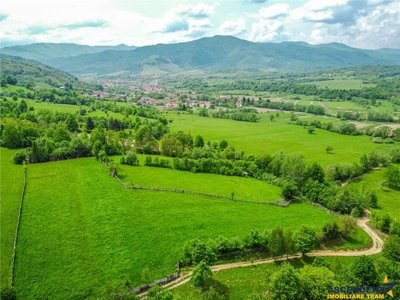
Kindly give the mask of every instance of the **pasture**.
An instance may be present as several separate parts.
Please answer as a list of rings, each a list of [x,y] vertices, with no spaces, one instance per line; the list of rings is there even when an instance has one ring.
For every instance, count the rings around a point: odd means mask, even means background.
[[[372,172],[365,175],[358,179],[356,179],[349,183],[350,187],[360,190],[371,190],[375,191],[378,197],[378,204],[379,208],[375,209],[371,208],[371,212],[377,214],[382,215],[386,213],[393,219],[399,222],[400,220],[400,190],[392,189],[381,185],[384,181],[384,175],[385,169],[383,168],[381,169],[372,171]]]
[[[1,271],[1,286],[10,284],[11,274],[11,268],[13,252],[13,245],[18,215],[19,207],[23,186],[23,166],[13,164],[12,158],[16,151],[4,148],[0,148],[1,157],[0,188],[0,208],[1,216],[0,220],[1,228],[1,253],[0,257]]]
[[[220,141],[224,139],[228,141],[229,145],[235,147],[236,151],[245,151],[245,155],[254,155],[267,153],[273,155],[282,151],[285,154],[302,154],[306,160],[319,162],[324,168],[333,163],[344,162],[352,163],[358,162],[362,154],[374,151],[386,153],[399,145],[393,144],[375,144],[371,142],[370,137],[366,136],[352,136],[335,133],[320,129],[316,129],[314,134],[309,134],[307,130],[301,126],[287,124],[289,113],[285,113],[279,112],[280,117],[275,117],[274,121],[270,121],[268,113],[259,114],[260,121],[255,123],[251,122],[240,122],[226,119],[222,119],[184,114],[173,114],[169,112],[166,116],[168,120],[173,118],[174,122],[169,124],[171,131],[176,131],[181,130],[186,132],[190,131],[193,137],[201,134],[205,141]],[[327,145],[331,145],[334,149],[331,154],[326,153],[325,149]]]
[[[234,192],[234,199],[240,199],[251,200],[261,202],[276,202],[281,196],[281,188],[253,178],[247,178],[214,174],[197,173],[153,167],[120,165],[118,168],[118,173],[121,179],[126,183],[130,185],[137,185],[147,187],[155,187],[179,189],[204,193],[227,197],[231,197]]]
[[[206,240],[221,234],[227,237],[243,237],[255,228],[261,231],[279,226],[295,230],[302,224],[308,225],[318,229],[325,223],[335,218],[305,203],[297,203],[285,208],[266,205],[243,203],[184,194],[128,190],[110,176],[108,170],[100,163],[92,158],[28,165],[28,183],[17,251],[16,286],[20,299],[96,299],[113,291],[124,291],[141,283],[141,272],[146,267],[150,268],[152,280],[174,272],[176,262],[183,257],[182,247],[185,241],[195,238]]]

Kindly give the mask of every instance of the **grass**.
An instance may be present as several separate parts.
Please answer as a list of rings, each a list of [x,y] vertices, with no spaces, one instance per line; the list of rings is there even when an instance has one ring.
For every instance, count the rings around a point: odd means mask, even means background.
[[[55,111],[66,113],[76,113],[78,112],[80,108],[78,105],[62,104],[58,104],[47,102],[37,102],[34,100],[29,99],[25,99],[29,107],[34,107],[35,110],[46,109],[54,112]],[[87,110],[89,112],[90,108],[86,106],[82,106],[82,108]]]
[[[128,184],[131,184],[148,187],[157,187],[181,189],[186,190],[218,195],[227,197],[231,197],[231,193],[234,192],[234,198],[266,202],[276,202],[281,196],[281,188],[252,178],[247,178],[231,176],[226,176],[214,174],[194,173],[176,170],[142,166],[136,167],[124,165],[118,166],[118,173],[122,180]]]
[[[16,227],[17,223],[19,206],[23,185],[23,167],[20,165],[16,165],[12,163],[12,158],[16,151],[17,150],[11,150],[4,148],[0,148],[1,159],[0,186],[0,197],[1,201],[0,205],[1,219],[0,223],[1,225],[1,253],[0,257],[1,267],[1,280],[0,282],[1,286],[5,286],[10,283],[11,275],[11,267],[13,252],[13,245]]]
[[[352,136],[335,133],[320,129],[316,129],[314,134],[310,134],[303,127],[294,125],[286,124],[289,114],[280,112],[280,116],[271,123],[268,113],[259,114],[261,119],[258,123],[244,122],[222,119],[201,117],[196,115],[178,114],[180,115],[170,113],[166,115],[168,119],[173,117],[174,121],[170,125],[172,131],[190,131],[193,137],[199,134],[207,141],[220,141],[224,139],[228,141],[229,145],[234,146],[237,151],[246,151],[246,155],[268,153],[273,155],[282,151],[286,154],[301,154],[309,161],[317,161],[324,167],[337,162],[358,162],[363,153],[369,153],[375,150],[379,152],[386,152],[398,146],[394,144],[375,144],[370,141],[370,137],[366,136]],[[331,145],[334,149],[331,154],[327,154],[325,150],[327,145]]]
[[[391,189],[387,187],[381,187],[384,180],[384,174],[385,170],[383,167],[382,169],[376,170],[362,177],[351,182],[349,186],[359,190],[371,190],[375,191],[378,197],[378,204],[379,208],[375,209],[370,209],[372,213],[376,213],[380,215],[387,213],[393,219],[400,222],[400,190],[396,189]]]
[[[279,226],[296,230],[301,223],[318,229],[326,222],[335,218],[307,204],[300,203],[284,208],[267,205],[259,205],[226,201],[198,196],[172,193],[127,190],[108,174],[104,166],[92,158],[29,165],[27,191],[21,225],[20,238],[17,250],[16,288],[21,299],[95,299],[105,295],[111,290],[122,291],[141,283],[141,271],[146,267],[150,268],[153,279],[159,278],[173,272],[176,261],[182,258],[182,247],[185,241],[195,238],[206,239],[222,234],[228,237],[238,236],[242,237],[254,229],[262,230]]]

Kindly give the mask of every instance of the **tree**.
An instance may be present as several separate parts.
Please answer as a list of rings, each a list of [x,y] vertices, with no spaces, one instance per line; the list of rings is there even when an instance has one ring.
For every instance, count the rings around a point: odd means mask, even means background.
[[[269,118],[270,118],[271,122],[274,121],[275,116],[273,115],[275,114],[271,114]]]
[[[340,237],[340,232],[338,224],[334,221],[333,221],[325,224],[322,229],[323,235],[323,239],[327,240],[331,239],[335,239],[339,237]]]
[[[221,151],[225,150],[228,146],[228,142],[226,140],[222,140],[219,145],[220,151]]]
[[[292,232],[289,230],[285,230],[284,233],[284,252],[287,256],[287,260],[288,258],[288,256],[291,255],[295,254],[296,248],[295,241],[294,241]]]
[[[283,231],[280,227],[276,227],[272,232],[269,239],[269,249],[272,256],[275,259],[285,253],[285,242],[284,238]]]
[[[355,218],[347,215],[345,215],[340,218],[340,222],[341,232],[343,236],[344,237],[346,238],[347,237],[356,230],[357,226],[357,222]]]
[[[79,125],[75,117],[71,114],[69,114],[66,120],[66,124],[68,129],[70,132],[74,132],[78,131],[79,127]]]
[[[334,279],[335,274],[325,267],[316,267],[307,265],[300,269],[300,281],[303,288],[306,299],[311,300],[318,300],[326,298],[327,291],[329,287],[333,286],[337,286],[338,284]]]
[[[400,170],[396,167],[393,165],[389,165],[386,170],[384,174],[385,183],[391,188],[399,187],[400,185]]]
[[[129,153],[128,151],[125,159],[125,163],[128,165],[139,165],[139,161],[136,154],[133,152],[129,151]]]
[[[28,106],[24,100],[21,100],[20,104],[18,106],[19,111],[22,112],[27,112],[28,110]]]
[[[400,237],[397,235],[390,235],[387,239],[384,244],[383,252],[383,256],[393,262],[400,262]]]
[[[190,281],[195,287],[201,288],[203,292],[204,291],[206,280],[211,277],[212,277],[212,272],[210,267],[205,261],[201,261],[195,268],[193,271]]]
[[[359,280],[361,285],[366,286],[375,286],[378,282],[378,275],[375,268],[374,264],[371,258],[367,256],[363,255],[364,256],[357,257],[350,269],[355,278]]]
[[[327,260],[323,257],[318,256],[313,260],[312,265],[314,267],[324,267],[329,268],[329,264]]]
[[[274,274],[272,274],[270,282],[271,282],[270,290],[272,299],[303,299],[303,288],[297,271],[291,264],[284,262]]]
[[[199,148],[203,148],[205,144],[204,141],[203,137],[199,135],[197,135],[195,141],[195,147]]]
[[[295,242],[297,250],[301,252],[303,257],[304,255],[314,249],[318,242],[318,238],[314,229],[311,228],[304,225],[302,225],[302,226],[298,232],[296,232],[295,237]]]
[[[281,193],[284,199],[288,201],[288,200],[292,200],[294,196],[295,196],[297,192],[297,188],[296,184],[290,181],[288,182],[286,182],[282,188],[282,192]]]
[[[95,128],[95,126],[91,117],[90,116],[87,118],[86,125],[86,129],[89,133],[91,131]]]
[[[198,239],[194,239],[184,244],[184,250],[185,256],[187,260],[188,263],[192,263],[197,264],[201,262],[201,261],[205,261],[207,264],[211,264],[216,260],[216,256],[212,248],[207,244]]]
[[[309,126],[308,125],[307,130],[309,134],[313,134],[315,131],[315,127],[313,126]]]
[[[325,149],[327,153],[330,153],[333,149],[333,147],[329,145],[325,147],[327,148]]]
[[[323,168],[316,162],[313,162],[307,166],[304,176],[307,178],[310,178],[321,183],[325,182],[324,181],[325,176]]]
[[[148,290],[147,297],[148,300],[172,300],[173,298],[173,296],[170,291],[164,289],[158,285],[156,285],[154,286]]]

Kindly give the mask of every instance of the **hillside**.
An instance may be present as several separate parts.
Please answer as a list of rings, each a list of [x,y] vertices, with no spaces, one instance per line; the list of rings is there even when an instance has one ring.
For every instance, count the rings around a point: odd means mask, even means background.
[[[12,76],[16,81],[17,85],[24,86],[28,84],[30,86],[53,87],[59,87],[67,85],[65,84],[71,85],[75,88],[84,89],[86,88],[91,89],[90,85],[79,80],[75,77],[69,74],[33,60],[24,59],[24,58],[0,54],[1,67],[0,70],[0,77]]]
[[[93,46],[81,45],[70,43],[37,43],[33,44],[7,47],[0,49],[0,53],[15,56],[19,56],[27,59],[31,59],[46,63],[50,60],[54,59],[77,56],[83,54],[90,54],[97,53],[109,50],[116,50],[121,51],[128,50],[132,50],[136,48],[122,44],[117,46]]]
[[[16,55],[27,54],[21,50],[36,49],[35,57],[39,60],[59,69],[78,76],[118,76],[138,74],[144,75],[181,73],[194,70],[196,74],[203,73],[242,71],[253,72],[306,72],[318,70],[364,65],[400,65],[400,54],[398,50],[389,49],[373,50],[356,49],[342,44],[335,43],[320,45],[312,45],[302,42],[262,43],[255,43],[228,36],[215,36],[184,43],[170,44],[161,44],[137,48],[133,50],[123,51],[109,50],[103,47],[101,52],[79,54],[79,51],[71,52],[65,51],[61,54],[55,50],[51,52],[41,44],[7,48],[3,49]],[[93,51],[101,49],[91,47]]]

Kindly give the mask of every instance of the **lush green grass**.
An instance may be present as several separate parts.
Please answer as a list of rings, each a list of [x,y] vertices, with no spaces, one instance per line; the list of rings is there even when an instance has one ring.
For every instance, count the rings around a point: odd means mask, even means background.
[[[12,163],[12,157],[16,151],[4,148],[0,148],[1,156],[0,191],[1,233],[1,282],[0,282],[2,286],[10,283],[11,275],[11,267],[13,251],[13,245],[16,227],[17,223],[19,206],[23,185],[23,167],[20,165],[16,165]]]
[[[230,237],[237,236],[242,237],[254,229],[262,230],[279,226],[296,230],[302,223],[318,229],[326,222],[335,218],[307,204],[293,204],[286,208],[229,201],[196,196],[171,193],[127,190],[111,176],[103,165],[92,158],[28,165],[28,184],[21,226],[16,275],[16,286],[19,296],[23,299],[64,299],[97,298],[104,295],[109,289],[126,290],[126,279],[134,286],[141,283],[141,272],[146,266],[150,268],[153,278],[158,278],[173,272],[175,263],[182,258],[182,247],[184,242],[193,238],[208,239],[221,234]]]
[[[349,186],[355,188],[359,190],[371,190],[375,191],[378,197],[378,209],[370,209],[372,213],[376,213],[381,215],[385,213],[389,214],[394,220],[400,221],[400,190],[390,189],[386,187],[381,187],[384,180],[384,175],[385,169],[384,169],[375,170],[372,172],[350,183]]]
[[[35,110],[44,109],[50,110],[51,111],[55,111],[67,113],[74,113],[78,112],[80,108],[78,105],[62,104],[58,104],[47,102],[36,102],[35,100],[25,99],[25,100],[30,107],[34,107]],[[82,106],[82,108],[87,110],[87,112],[90,108],[86,106]]]
[[[301,126],[286,124],[288,113],[280,113],[281,117],[277,118],[272,123],[269,119],[269,113],[258,114],[262,119],[256,123],[232,121],[234,120],[201,117],[196,115],[190,115],[182,114],[176,115],[169,113],[166,117],[175,119],[170,125],[172,131],[190,131],[193,137],[199,134],[207,141],[220,141],[224,139],[228,141],[229,145],[233,146],[239,151],[245,151],[246,155],[253,154],[269,153],[273,155],[282,151],[286,154],[302,154],[308,161],[316,161],[325,167],[330,164],[340,162],[358,162],[363,153],[369,153],[375,150],[386,152],[398,146],[394,144],[375,144],[370,141],[370,137],[366,136],[352,136],[329,132],[321,129],[316,129],[315,134],[309,134],[308,131]],[[327,154],[325,150],[327,145],[331,145],[334,149],[331,154]]]
[[[156,187],[180,189],[218,195],[227,197],[231,197],[232,191],[234,194],[234,198],[266,202],[276,202],[281,196],[281,188],[252,178],[247,178],[231,176],[226,176],[214,174],[194,173],[183,171],[153,167],[120,165],[118,168],[118,174],[125,183],[130,184],[148,187]]]

